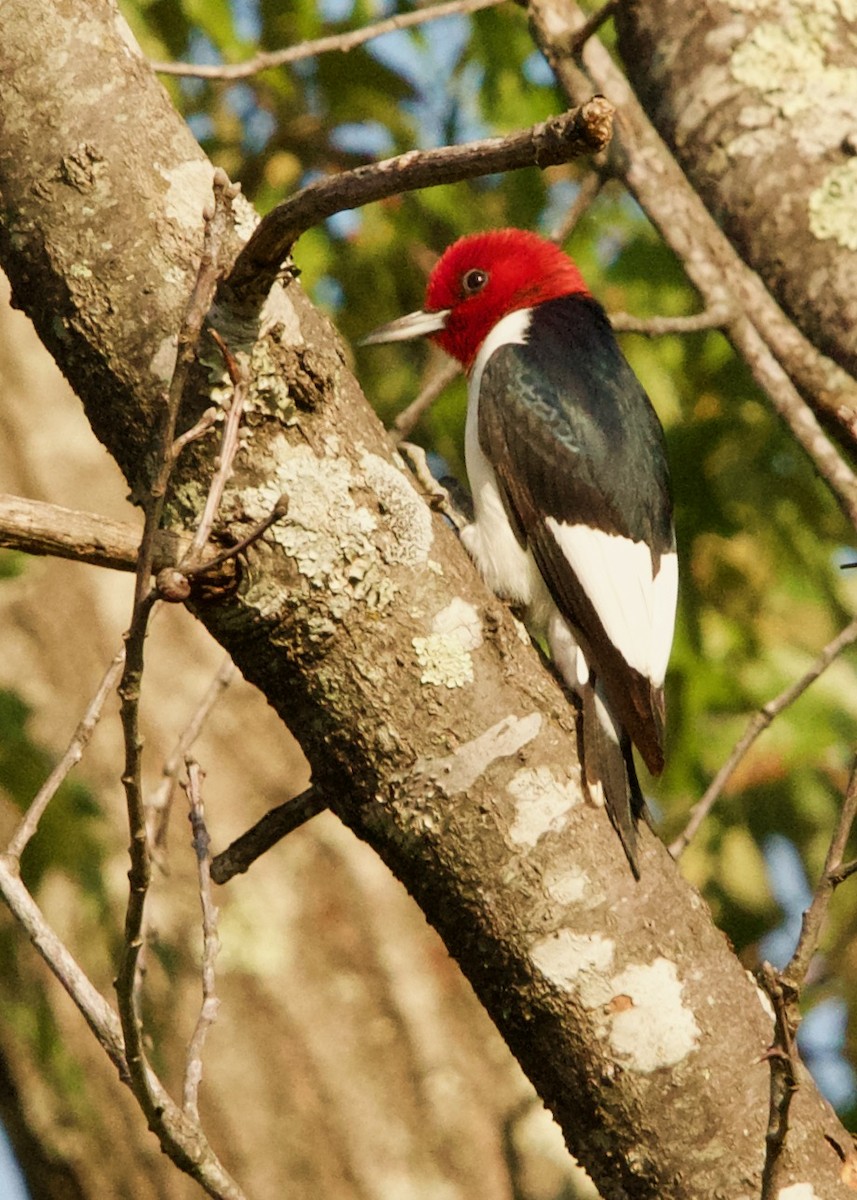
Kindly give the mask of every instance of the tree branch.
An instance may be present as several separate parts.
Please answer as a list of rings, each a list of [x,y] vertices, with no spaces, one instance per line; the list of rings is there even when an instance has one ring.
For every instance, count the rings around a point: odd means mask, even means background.
[[[51,556],[129,572],[135,572],[139,550],[141,530],[132,524],[113,520],[102,516],[16,496],[0,494],[0,547],[21,551],[32,555]],[[152,555],[153,573],[177,564],[190,546],[191,538],[176,531],[161,529],[155,533]],[[209,549],[206,554],[214,558],[214,550]]]
[[[202,1077],[202,1055],[208,1032],[216,1019],[220,1003],[216,993],[215,961],[220,945],[217,930],[218,912],[211,893],[211,867],[210,840],[206,824],[201,788],[201,773],[198,763],[188,757],[186,764],[188,778],[186,786],[192,835],[192,843],[197,863],[198,884],[202,916],[203,949],[201,970],[202,984],[202,1003],[196,1025],[188,1045],[183,1090],[183,1113],[191,1119],[199,1123],[198,1093]]]
[[[152,69],[160,74],[226,81],[240,80],[269,69],[276,68],[332,52],[347,53],[359,46],[391,32],[410,28],[452,15],[471,13],[500,4],[504,0],[448,0],[448,2],[410,12],[400,13],[356,29],[308,41],[277,51],[261,52],[243,63],[231,64],[198,64],[183,62],[151,62]]]
[[[296,240],[311,227],[334,215],[396,194],[499,172],[534,166],[542,168],[601,151],[610,139],[614,106],[598,95],[571,111],[516,134],[426,151],[414,151],[312,183],[265,216],[239,255],[228,280],[228,288],[241,300],[251,295],[265,297]]]
[[[790,706],[808,689],[845,649],[857,641],[857,618],[827,644],[804,675],[763,707],[750,721],[743,734],[701,798],[691,810],[690,817],[682,834],[671,843],[669,849],[673,857],[678,857],[684,851],[719,798],[730,778],[755,741],[777,716]]]
[[[761,977],[774,1005],[776,1017],[774,1045],[769,1055],[771,1066],[771,1082],[765,1164],[763,1175],[762,1200],[774,1200],[786,1179],[784,1160],[793,1097],[798,1085],[798,1061],[796,1039],[801,1019],[800,1004],[801,994],[812,960],[817,952],[834,891],[848,874],[843,872],[843,856],[857,813],[857,759],[853,764],[840,815],[829,845],[824,866],[809,907],[804,913],[798,942],[788,966],[779,973],[766,962]]]
[[[852,525],[857,525],[857,479],[824,432],[810,405],[839,431],[844,443],[854,445],[857,422],[857,384],[840,368],[820,354],[786,317],[755,274],[747,268],[698,198],[641,107],[627,82],[597,38],[589,40],[583,51],[584,71],[568,55],[567,46],[586,19],[574,0],[531,0],[530,9],[537,39],[573,104],[578,103],[595,89],[607,96],[620,112],[609,158],[613,171],[624,181],[683,264],[689,278],[701,293],[706,310],[726,308],[734,315],[725,331],[776,410],[822,474]]]
[[[211,867],[211,877],[217,884],[224,884],[236,875],[246,872],[254,862],[285,836],[328,807],[327,802],[313,786],[300,794],[269,811],[255,824],[213,859]]]

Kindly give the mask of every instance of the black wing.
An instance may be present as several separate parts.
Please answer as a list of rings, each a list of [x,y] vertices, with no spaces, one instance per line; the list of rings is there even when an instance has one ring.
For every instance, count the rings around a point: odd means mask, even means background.
[[[602,308],[591,298],[570,295],[534,308],[527,344],[504,344],[490,358],[483,373],[479,399],[479,437],[481,447],[494,468],[512,524],[532,552],[558,608],[573,627],[613,709],[655,774],[662,768],[663,690],[630,664],[606,632],[590,562],[585,564],[570,544],[574,536],[592,530],[620,539],[637,564],[648,546],[653,576],[658,574],[661,558],[674,550],[668,470],[661,426],[648,398],[620,350]],[[645,596],[640,596],[640,620],[646,626]],[[627,582],[619,577],[609,584],[621,590]],[[547,523],[551,516],[561,529]]]

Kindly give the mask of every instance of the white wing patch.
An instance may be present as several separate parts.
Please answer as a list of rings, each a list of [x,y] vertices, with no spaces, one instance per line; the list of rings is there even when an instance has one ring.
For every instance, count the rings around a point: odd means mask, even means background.
[[[629,665],[649,679],[656,688],[662,686],[672,643],[677,595],[677,559],[674,553],[662,555],[658,572],[653,575],[651,553],[646,544],[579,524],[569,525],[549,516],[545,522],[596,609],[607,636]]]

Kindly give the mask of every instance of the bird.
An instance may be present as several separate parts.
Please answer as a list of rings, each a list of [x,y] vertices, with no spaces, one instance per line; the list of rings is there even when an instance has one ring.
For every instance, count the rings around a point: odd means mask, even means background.
[[[532,232],[510,228],[468,235],[453,243],[441,256],[428,278],[424,308],[379,327],[362,340],[365,346],[426,336],[460,364],[469,379],[465,431],[465,463],[473,499],[474,521],[461,532],[462,541],[490,590],[522,610],[530,633],[545,645],[563,682],[580,699],[580,758],[590,798],[606,807],[636,880],[640,878],[636,823],[647,813],[631,748],[635,745],[650,773],[660,775],[664,765],[664,681],[674,633],[678,574],[670,481],[663,429],[650,400],[619,347],[606,312],[590,292],[576,264],[558,245]]]

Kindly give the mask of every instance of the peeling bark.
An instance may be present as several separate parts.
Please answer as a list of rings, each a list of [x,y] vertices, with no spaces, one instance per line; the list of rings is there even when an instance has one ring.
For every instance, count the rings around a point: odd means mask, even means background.
[[[763,1163],[768,1077],[760,1058],[771,1039],[771,1018],[701,902],[651,833],[641,830],[642,883],[635,884],[605,813],[584,802],[580,790],[573,711],[499,603],[482,589],[463,552],[437,518],[428,519],[348,369],[337,337],[294,282],[273,294],[260,329],[224,311],[212,316],[232,351],[253,364],[247,434],[224,510],[225,532],[236,537],[286,490],[290,515],[250,551],[237,594],[195,604],[195,612],[298,736],[319,786],[340,815],[408,887],[444,941],[607,1199],[756,1198]],[[146,67],[125,40],[113,7],[104,1],[62,6],[13,0],[6,5],[0,59],[2,254],[16,294],[80,395],[91,422],[132,483],[142,472],[170,345],[192,277],[211,172]],[[838,1194],[840,1162],[824,1135],[845,1136],[807,1077],[796,1099],[788,1169],[794,1181],[812,1178],[821,1197]],[[171,521],[181,530],[192,526],[210,470],[214,446],[203,442],[186,458],[171,499]],[[35,47],[48,45],[72,65],[68,76],[45,75]],[[188,421],[209,402],[211,379],[200,374]],[[63,163],[83,162],[83,179]]]

